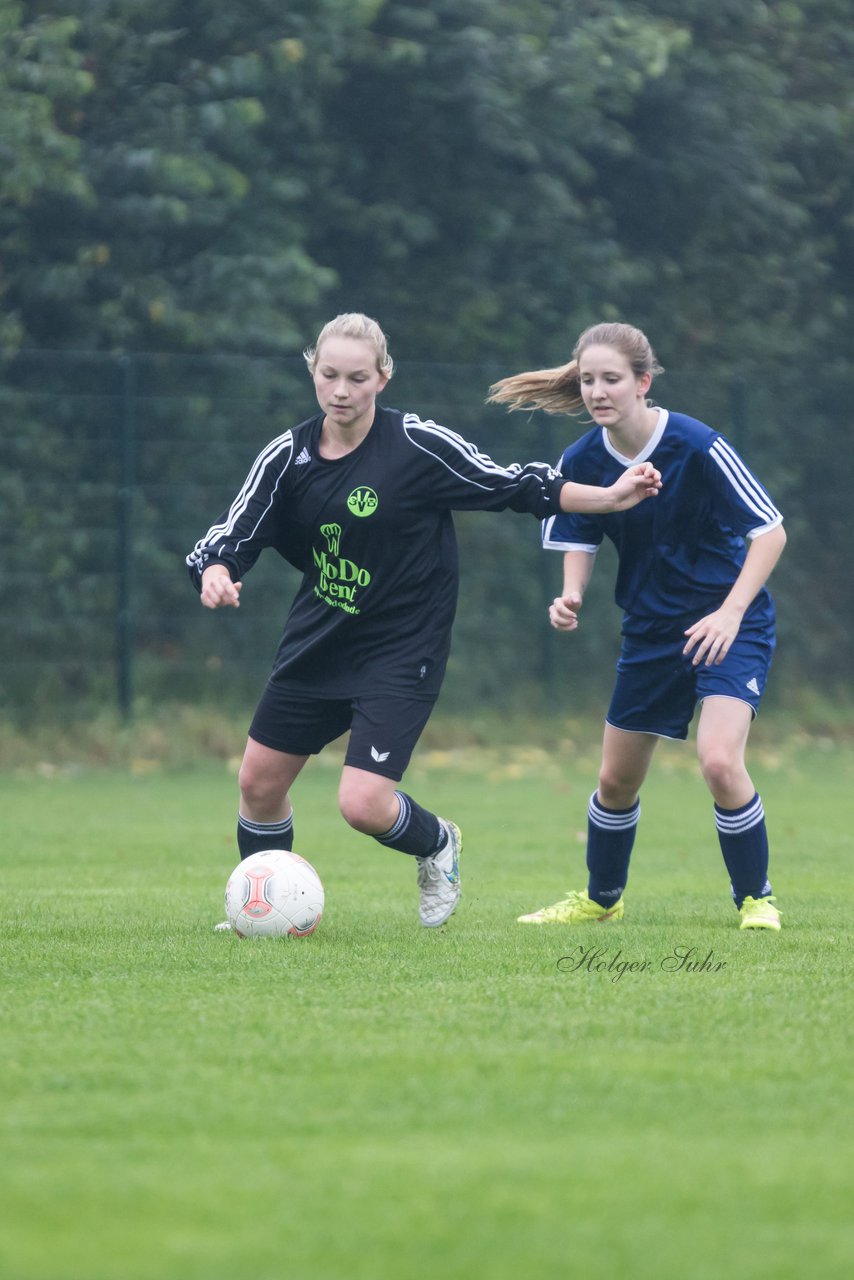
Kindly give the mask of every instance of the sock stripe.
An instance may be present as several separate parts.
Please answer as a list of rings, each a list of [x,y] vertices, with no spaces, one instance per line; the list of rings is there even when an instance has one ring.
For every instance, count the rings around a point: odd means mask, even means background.
[[[640,817],[640,804],[639,799],[629,810],[607,810],[598,802],[597,793],[594,792],[590,799],[588,810],[589,820],[596,826],[606,831],[618,831],[627,830],[637,825]]]
[[[757,793],[754,799],[740,809],[732,811],[721,809],[715,804],[715,822],[717,830],[725,834],[736,835],[748,830],[764,821],[765,815],[761,799]]]
[[[409,824],[411,813],[411,805],[408,795],[399,791],[394,792],[400,804],[400,811],[397,820],[389,830],[374,838],[382,842],[396,839]]]
[[[281,822],[268,824],[252,822],[239,813],[238,818],[238,825],[248,832],[255,835],[268,835],[285,834],[293,829],[293,810],[288,818]]]

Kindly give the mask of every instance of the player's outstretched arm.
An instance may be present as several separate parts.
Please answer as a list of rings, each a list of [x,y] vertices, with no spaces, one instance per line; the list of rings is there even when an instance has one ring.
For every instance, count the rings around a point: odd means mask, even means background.
[[[628,468],[613,485],[606,487],[593,486],[567,481],[561,490],[560,500],[561,510],[597,514],[625,510],[650,497],[656,496],[661,487],[661,474],[647,461]]]
[[[202,575],[200,596],[202,605],[211,609],[228,606],[238,608],[240,603],[239,598],[242,587],[242,582],[233,582],[225,565],[221,564],[214,564],[205,569]]]

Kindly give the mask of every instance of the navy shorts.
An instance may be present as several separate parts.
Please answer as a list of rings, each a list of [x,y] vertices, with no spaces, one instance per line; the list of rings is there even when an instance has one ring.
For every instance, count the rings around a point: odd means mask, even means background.
[[[685,740],[697,703],[710,696],[722,696],[748,703],[755,718],[766,683],[775,645],[773,631],[763,627],[739,633],[722,663],[717,666],[693,665],[693,652],[685,656],[682,652],[687,638],[681,633],[665,638],[624,636],[617,667],[617,679],[606,721],[617,729]]]
[[[399,781],[402,777],[435,704],[435,700],[390,695],[344,699],[314,698],[271,681],[267,684],[249,728],[249,737],[271,749],[300,756],[316,754],[349,730],[350,736],[344,764]]]

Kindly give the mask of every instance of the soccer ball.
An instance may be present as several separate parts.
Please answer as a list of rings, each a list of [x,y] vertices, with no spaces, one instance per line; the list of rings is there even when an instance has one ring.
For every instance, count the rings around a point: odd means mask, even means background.
[[[233,930],[241,937],[276,936],[306,936],[314,932],[321,920],[324,904],[324,890],[318,874],[309,862],[294,852],[273,849],[255,853],[242,860],[231,873],[225,889],[225,912]]]

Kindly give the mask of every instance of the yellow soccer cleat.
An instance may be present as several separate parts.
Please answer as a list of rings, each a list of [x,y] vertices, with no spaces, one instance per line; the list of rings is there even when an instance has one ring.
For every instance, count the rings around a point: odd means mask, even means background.
[[[741,919],[739,929],[762,929],[779,931],[781,927],[781,912],[774,904],[775,899],[771,897],[763,897],[758,899],[748,896],[743,901],[739,911]]]
[[[564,900],[531,913],[517,917],[517,923],[534,924],[552,924],[607,923],[622,919],[624,912],[624,902],[622,896],[612,907],[605,907],[590,899],[586,890],[578,892],[571,891]]]

